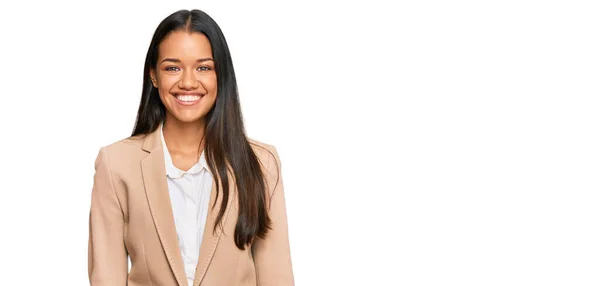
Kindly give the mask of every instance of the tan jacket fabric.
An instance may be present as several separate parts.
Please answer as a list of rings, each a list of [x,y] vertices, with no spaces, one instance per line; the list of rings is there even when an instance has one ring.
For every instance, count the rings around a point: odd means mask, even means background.
[[[175,227],[167,185],[163,152],[159,130],[150,134],[125,139],[100,149],[96,160],[89,221],[88,271],[90,284],[94,286],[155,286],[188,285],[186,279]],[[217,231],[213,234],[213,226],[223,198],[222,193],[216,198],[216,180],[213,184],[206,227],[204,232],[193,286],[213,286],[242,285],[277,286],[294,285],[288,238],[288,231],[285,201],[278,154],[274,146],[250,139],[250,143],[266,172],[268,190],[267,205],[272,223],[272,229],[265,240],[257,239],[252,246],[242,251],[236,247],[233,237],[238,213],[237,194],[234,180],[230,178],[230,196],[223,222],[223,229],[217,226]],[[128,273],[128,254],[131,261],[131,268]]]

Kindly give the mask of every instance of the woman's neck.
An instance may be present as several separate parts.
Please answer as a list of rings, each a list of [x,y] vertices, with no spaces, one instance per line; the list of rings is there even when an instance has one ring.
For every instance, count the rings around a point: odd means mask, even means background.
[[[204,148],[204,142],[201,142],[205,133],[205,126],[204,121],[201,122],[185,123],[171,119],[172,120],[167,119],[164,123],[163,130],[165,141],[170,151],[176,151],[185,153],[198,152]]]

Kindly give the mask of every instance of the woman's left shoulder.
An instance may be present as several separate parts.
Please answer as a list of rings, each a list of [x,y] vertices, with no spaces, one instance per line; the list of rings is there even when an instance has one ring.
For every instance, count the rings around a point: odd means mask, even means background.
[[[271,160],[276,160],[278,159],[276,153],[277,155],[276,147],[273,145],[265,142],[250,138],[247,138],[249,143],[257,157],[258,157],[260,161],[264,162],[266,164]]]

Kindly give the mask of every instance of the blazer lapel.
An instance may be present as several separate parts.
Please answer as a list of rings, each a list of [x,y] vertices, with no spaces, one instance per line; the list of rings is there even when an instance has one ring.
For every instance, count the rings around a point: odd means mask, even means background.
[[[160,129],[155,132],[148,134],[143,145],[143,149],[151,153],[141,161],[141,166],[146,194],[152,217],[164,251],[170,265],[172,271],[179,285],[187,285],[186,277],[175,225],[166,177],[164,157],[160,136]]]
[[[196,269],[195,277],[193,286],[199,286],[207,271],[209,265],[214,255],[220,238],[222,234],[222,229],[219,225],[214,233],[213,230],[223,198],[223,189],[221,184],[219,184],[220,188],[218,200],[216,194],[216,184],[218,183],[218,179],[214,179],[211,191],[209,205],[209,210],[206,222],[199,254],[198,263]],[[228,220],[233,205],[237,203],[237,197],[235,183],[236,183],[231,172],[228,172],[229,192],[229,196],[226,210],[222,219],[222,224],[224,228]],[[234,237],[232,233],[230,237]]]

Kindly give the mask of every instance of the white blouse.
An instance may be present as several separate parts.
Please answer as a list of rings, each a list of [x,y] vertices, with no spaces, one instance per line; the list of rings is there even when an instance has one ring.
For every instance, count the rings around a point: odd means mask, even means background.
[[[202,153],[198,162],[187,171],[183,171],[174,166],[173,162],[165,142],[161,125],[161,136],[164,153],[167,180],[169,192],[181,254],[183,258],[187,280],[189,285],[193,285],[197,263],[198,263],[199,250],[202,240],[209,206],[210,194],[212,188],[213,180],[206,161],[204,150]]]

